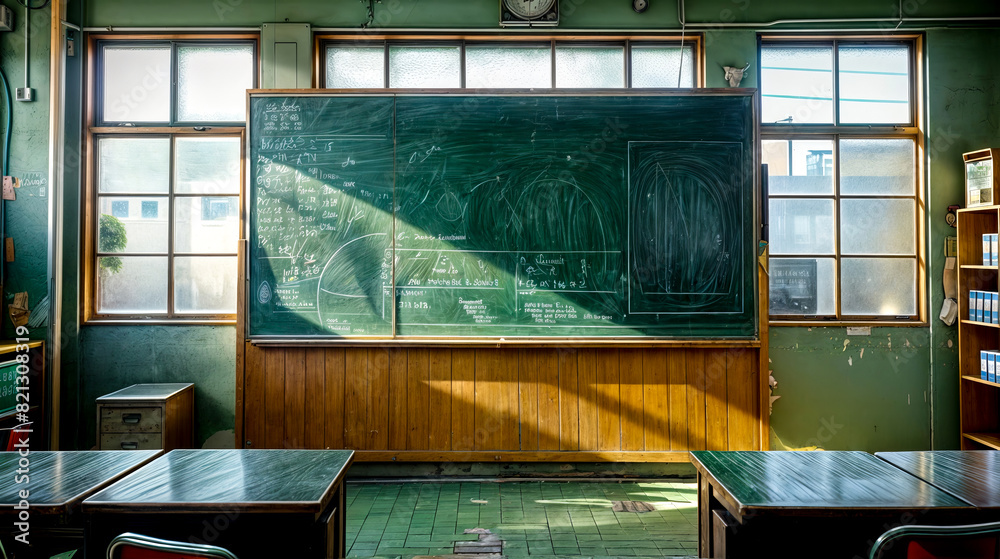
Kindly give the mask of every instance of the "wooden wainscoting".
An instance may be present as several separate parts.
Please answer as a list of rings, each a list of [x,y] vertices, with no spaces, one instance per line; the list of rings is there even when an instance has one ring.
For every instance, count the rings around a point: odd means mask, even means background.
[[[757,348],[541,348],[289,347],[259,346],[246,342],[240,360],[245,374],[237,378],[237,434],[251,448],[346,448],[358,450],[358,460],[472,461],[687,461],[687,449],[764,449],[766,386],[760,375],[761,351]]]

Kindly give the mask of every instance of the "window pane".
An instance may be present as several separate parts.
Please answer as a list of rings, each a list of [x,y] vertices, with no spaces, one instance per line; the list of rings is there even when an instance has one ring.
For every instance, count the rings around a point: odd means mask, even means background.
[[[169,138],[101,138],[98,145],[99,153],[99,164],[98,191],[104,193],[166,193],[169,188],[169,165],[170,149]]]
[[[795,124],[810,123],[833,123],[832,93],[833,89],[833,47],[764,47],[761,51],[761,68],[762,122],[769,123],[782,121]]]
[[[769,311],[771,315],[836,315],[835,294],[836,264],[834,258],[770,258],[769,263]]]
[[[503,47],[466,47],[466,88],[552,88],[551,67],[551,49],[544,47],[517,48]]]
[[[771,199],[769,203],[770,213],[771,254],[834,254],[834,200],[826,199],[811,200],[807,199]]]
[[[911,121],[909,97],[909,48],[905,46],[855,46],[838,48],[839,100],[839,118],[841,123],[907,123]]]
[[[682,60],[680,47],[650,46],[632,46],[631,51],[632,73],[632,87],[636,88],[657,87],[694,87],[694,51],[692,47],[685,46]],[[678,81],[678,73],[682,63],[683,68]]]
[[[841,199],[841,254],[876,254],[909,255],[915,254],[915,206],[913,200],[907,199]]]
[[[232,137],[220,138],[177,138],[175,146],[175,193],[238,194],[240,186],[240,139]]]
[[[762,142],[762,163],[768,164],[768,186],[769,194],[809,194],[830,195],[834,194],[834,172],[833,151],[834,145],[832,140],[768,140]]]
[[[385,87],[384,64],[384,47],[349,47],[331,46],[327,48],[326,67],[326,88],[380,88]]]
[[[99,274],[98,289],[98,312],[123,314],[140,313],[165,313],[167,309],[167,282],[168,266],[166,257],[103,257],[98,259]]]
[[[235,257],[176,257],[174,265],[174,302],[177,313],[205,313],[234,314],[236,309],[237,262]]]
[[[841,175],[841,193],[851,195],[899,195],[912,196],[915,192],[915,145],[912,139],[852,139],[840,141]]]
[[[621,88],[625,86],[624,71],[624,47],[556,47],[556,87],[565,88]]]
[[[389,87],[400,88],[460,88],[460,48],[456,47],[389,47]]]
[[[127,198],[103,196],[100,199],[100,213],[98,231],[98,251],[120,253],[166,253],[168,248],[168,228],[167,213],[168,197],[147,198],[131,197]]]
[[[178,48],[178,121],[231,122],[245,122],[246,90],[253,88],[255,70],[252,47],[248,45],[233,46],[182,46]]]
[[[886,259],[869,259],[843,258],[842,263],[841,292],[842,314],[853,315],[907,316],[916,315],[916,260],[908,258]]]
[[[103,110],[103,120],[110,122],[166,122],[170,120],[171,59],[170,48],[165,46],[149,47],[119,47],[105,46],[104,51],[103,85],[104,89]]]
[[[175,197],[176,217],[174,229],[175,241],[175,251],[185,253],[197,252],[204,253],[235,253],[237,248],[238,230],[238,197]]]

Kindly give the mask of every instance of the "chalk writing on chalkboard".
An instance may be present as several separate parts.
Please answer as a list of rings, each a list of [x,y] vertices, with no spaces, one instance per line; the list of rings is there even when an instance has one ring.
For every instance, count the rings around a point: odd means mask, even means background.
[[[616,337],[623,336],[754,337],[754,197],[755,126],[752,94],[504,95],[291,95],[262,92],[251,95],[249,122],[248,223],[248,325],[250,337]]]

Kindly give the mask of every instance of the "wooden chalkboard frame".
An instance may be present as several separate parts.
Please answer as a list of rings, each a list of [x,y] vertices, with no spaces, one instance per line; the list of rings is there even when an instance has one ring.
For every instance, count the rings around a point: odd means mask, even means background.
[[[754,274],[754,266],[743,271],[745,276],[752,274],[753,289],[748,292],[746,301],[754,310],[754,335],[737,337],[631,336],[570,336],[566,337],[492,336],[457,337],[453,336],[399,336],[345,337],[322,335],[251,335],[249,319],[251,290],[249,284],[250,199],[252,123],[248,117],[245,177],[241,197],[241,203],[240,280],[238,299],[238,330],[255,345],[299,346],[306,345],[328,345],[431,346],[442,345],[454,347],[470,346],[517,347],[598,347],[610,344],[626,347],[647,347],[665,345],[689,347],[762,347],[762,339],[766,339],[766,278],[759,270]],[[308,89],[300,90],[249,90],[247,97],[247,111],[249,116],[252,99],[266,97],[400,97],[423,96],[539,97],[586,96],[590,97],[729,96],[750,97],[752,112],[753,192],[751,196],[753,207],[754,251],[759,240],[762,205],[760,167],[759,94],[755,89],[729,89],[663,90],[460,90],[448,89],[402,90],[397,89],[351,90]]]

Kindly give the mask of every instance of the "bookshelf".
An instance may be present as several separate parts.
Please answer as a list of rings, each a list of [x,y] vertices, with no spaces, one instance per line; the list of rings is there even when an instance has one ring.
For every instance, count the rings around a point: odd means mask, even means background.
[[[1000,206],[992,205],[957,210],[958,216],[959,354],[960,377],[959,381],[961,444],[963,450],[1000,449],[1000,384],[981,379],[981,351],[1000,351],[1000,325],[970,319],[970,307],[969,296],[972,291],[1000,292],[1000,272],[998,266],[983,262],[983,234],[998,233],[1000,229]]]

